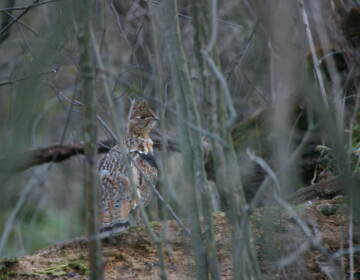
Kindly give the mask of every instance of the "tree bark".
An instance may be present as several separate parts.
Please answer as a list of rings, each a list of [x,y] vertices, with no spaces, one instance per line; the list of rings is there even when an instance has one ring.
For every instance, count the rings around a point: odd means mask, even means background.
[[[96,107],[96,97],[94,89],[94,80],[93,51],[91,43],[91,29],[92,21],[91,19],[93,7],[93,1],[77,1],[75,5],[78,27],[78,46],[80,54],[79,68],[80,76],[80,87],[79,85],[80,96],[83,103],[83,134],[85,159],[84,164],[84,187],[86,207],[86,212],[87,230],[89,241],[88,249],[89,253],[90,280],[99,280],[103,279],[103,271],[100,241],[97,235],[99,226],[98,219],[98,195],[99,187],[97,175],[97,130]]]

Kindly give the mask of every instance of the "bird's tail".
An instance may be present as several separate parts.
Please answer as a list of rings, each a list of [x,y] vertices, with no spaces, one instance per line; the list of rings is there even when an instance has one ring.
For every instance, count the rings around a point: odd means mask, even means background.
[[[112,225],[108,226],[104,226],[99,230],[100,239],[102,239],[110,237],[120,233],[126,230],[130,227],[130,224],[128,220],[123,222],[118,222]]]

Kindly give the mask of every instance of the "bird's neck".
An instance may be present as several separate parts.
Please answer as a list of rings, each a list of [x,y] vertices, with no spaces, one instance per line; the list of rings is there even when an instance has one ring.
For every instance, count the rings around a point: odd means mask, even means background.
[[[124,143],[125,146],[129,152],[133,152],[137,151],[144,154],[153,153],[153,142],[147,133],[147,135],[145,135],[144,135],[129,134],[125,136]]]

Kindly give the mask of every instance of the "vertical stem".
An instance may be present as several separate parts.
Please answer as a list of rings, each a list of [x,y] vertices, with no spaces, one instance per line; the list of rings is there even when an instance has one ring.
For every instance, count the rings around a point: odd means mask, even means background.
[[[198,279],[208,279],[208,268],[205,245],[202,238],[200,223],[200,212],[201,207],[198,193],[204,191],[204,184],[205,172],[203,164],[203,154],[200,135],[198,133],[191,131],[187,125],[181,123],[180,130],[183,155],[185,182],[186,186],[190,188],[188,195],[189,207],[188,212],[191,222],[192,242],[195,253]],[[177,100],[177,109],[179,114],[184,118],[198,127],[200,127],[200,119],[196,104],[196,100],[191,82],[188,65],[182,44],[178,17],[177,0],[172,0],[163,2],[163,7],[162,14],[169,58],[172,76],[172,84]]]
[[[351,198],[350,199],[350,204],[349,223],[349,231],[348,235],[349,239],[349,273],[350,275],[349,280],[354,280],[354,253],[353,234],[353,211],[352,207],[353,202]]]
[[[91,26],[91,14],[93,1],[75,1],[76,13],[78,25],[78,44],[80,55],[79,67],[81,76],[79,89],[81,99],[83,103],[83,139],[85,146],[84,187],[86,203],[86,209],[87,229],[89,240],[89,258],[90,274],[89,279],[94,280],[99,280],[103,279],[103,271],[102,266],[100,241],[97,237],[98,221],[98,184],[96,170],[97,154],[96,99],[94,88],[94,76],[93,57],[90,32]]]
[[[7,26],[11,23],[12,19],[10,15],[12,14],[12,11],[8,11],[9,14],[3,13],[0,19],[1,24],[0,29],[1,30]],[[9,37],[10,33],[10,29],[7,29],[6,31],[1,34],[0,35],[0,44],[1,44]],[[10,8],[14,7],[15,3],[15,0],[5,0],[5,2],[4,7],[9,8]]]
[[[326,108],[328,109],[329,107],[328,101],[323,78],[320,68],[320,65],[318,57],[316,52],[315,45],[312,34],[310,28],[309,21],[307,13],[305,9],[303,0],[298,0],[298,4],[302,15],[305,27],[306,34],[311,52],[313,62],[316,75],[318,80],[321,93],[323,102]]]
[[[234,279],[250,279],[248,278],[260,279],[261,275],[251,237],[251,232],[246,214],[242,215],[238,214],[245,212],[246,203],[239,173],[239,166],[236,154],[234,149],[230,132],[230,128],[236,118],[236,113],[229,88],[226,80],[221,70],[220,60],[216,49],[217,27],[217,0],[209,0],[205,2],[212,15],[207,21],[209,32],[206,36],[209,42],[206,46],[202,46],[202,58],[216,79],[215,85],[210,88],[208,100],[211,100],[212,112],[211,128],[213,133],[221,135],[222,138],[227,140],[227,146],[224,147],[214,142],[212,143],[214,159],[214,165],[217,166],[216,171],[216,179],[219,190],[221,192],[226,203],[226,212],[232,225],[233,263],[233,275]],[[242,224],[240,228],[240,220]]]
[[[195,52],[198,64],[199,71],[201,79],[201,87],[200,92],[204,93],[204,99],[202,103],[206,103],[204,110],[211,110],[211,98],[209,98],[211,94],[211,87],[205,75],[206,71],[206,64],[203,58],[202,51],[204,47],[209,39],[209,33],[213,22],[209,16],[212,5],[209,0],[201,0],[193,2],[192,7],[194,34],[194,42]],[[211,279],[221,279],[220,272],[217,256],[217,249],[213,229],[212,215],[211,198],[213,194],[205,190],[202,194],[202,201],[204,220],[204,226],[206,229],[204,237],[205,237],[207,248],[207,254]],[[206,128],[209,128],[211,123],[211,114],[207,114],[202,120]],[[212,44],[215,44],[216,38],[216,32],[212,32],[211,40]],[[206,174],[203,175],[203,184],[206,184]],[[203,160],[202,160],[200,165],[204,165]],[[216,26],[216,19],[215,24]]]

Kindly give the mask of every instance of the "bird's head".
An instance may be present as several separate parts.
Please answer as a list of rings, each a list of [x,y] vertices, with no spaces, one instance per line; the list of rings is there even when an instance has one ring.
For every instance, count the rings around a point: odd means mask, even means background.
[[[155,125],[159,119],[150,107],[147,101],[143,99],[136,99],[132,104],[130,111],[129,118],[129,132],[137,135],[141,137],[148,137],[151,130]]]

